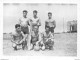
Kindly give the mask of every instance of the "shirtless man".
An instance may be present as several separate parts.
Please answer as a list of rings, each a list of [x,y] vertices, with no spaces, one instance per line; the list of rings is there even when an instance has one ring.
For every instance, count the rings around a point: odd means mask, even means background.
[[[48,18],[45,22],[45,28],[46,26],[51,27],[49,29],[50,31],[53,35],[54,37],[54,30],[56,26],[56,24],[55,20],[52,19],[52,13],[50,11],[48,14]]]
[[[54,41],[54,37],[50,31],[49,30],[50,27],[45,27],[45,31],[46,30],[43,34],[42,32],[43,35],[42,36],[43,40],[42,38],[43,45],[45,48],[46,49],[52,50],[53,49]]]
[[[37,13],[38,13],[35,9],[33,12],[33,17],[30,21],[31,25],[31,30],[32,32],[34,28],[33,28],[36,24],[38,26],[38,30],[40,25],[41,27],[41,22],[39,17],[37,17]]]
[[[27,37],[29,33],[29,26],[28,28],[29,24],[29,20],[30,20],[27,16],[27,12],[28,14],[27,10],[23,10],[23,17],[19,19],[19,24],[21,25],[21,29],[22,31],[25,35],[25,37]],[[24,47],[25,48],[27,48],[27,42],[25,38]]]
[[[20,45],[22,45],[22,49],[23,47],[23,43],[25,40],[24,34],[21,30],[21,26],[18,24],[15,25],[15,30],[12,34],[11,37],[12,35],[12,40],[11,40],[13,44],[12,47],[13,45],[14,50],[15,50],[19,49],[17,47]]]
[[[41,35],[38,30],[38,26],[35,25],[33,28],[35,29],[29,34],[29,39],[31,47],[31,49],[35,49],[35,46],[39,47],[37,48],[40,49],[39,45],[41,41]]]

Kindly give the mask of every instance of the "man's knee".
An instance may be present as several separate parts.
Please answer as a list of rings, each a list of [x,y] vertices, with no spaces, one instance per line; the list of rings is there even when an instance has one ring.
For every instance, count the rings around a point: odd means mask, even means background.
[[[17,46],[17,44],[13,43],[12,46],[13,48]]]

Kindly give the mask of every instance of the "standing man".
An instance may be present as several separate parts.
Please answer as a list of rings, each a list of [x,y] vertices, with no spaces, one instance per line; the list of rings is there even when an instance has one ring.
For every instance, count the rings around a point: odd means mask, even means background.
[[[50,12],[48,12],[48,18],[45,22],[45,27],[49,27],[49,31],[53,34],[54,37],[54,30],[56,26],[56,24],[55,20],[52,19],[52,13]]]
[[[39,26],[41,26],[41,22],[39,17],[37,15],[38,12],[35,10],[33,12],[33,17],[30,21],[31,27],[31,31],[33,31],[34,27],[33,29],[34,25],[38,26],[38,30],[39,30]]]
[[[21,25],[21,29],[23,33],[24,33],[26,38],[28,37],[29,31],[29,27],[28,29],[29,23],[29,18],[27,16],[27,12],[28,14],[27,10],[23,10],[23,17],[19,19],[19,24]],[[27,44],[28,40],[27,42],[25,38],[24,47],[25,49],[27,46]]]

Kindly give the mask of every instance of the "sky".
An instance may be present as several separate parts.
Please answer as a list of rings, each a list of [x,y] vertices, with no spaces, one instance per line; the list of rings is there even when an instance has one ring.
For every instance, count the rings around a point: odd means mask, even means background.
[[[57,32],[64,32],[62,31],[66,32],[67,30],[67,22],[70,21],[77,20],[77,5],[75,4],[50,4],[44,3],[42,4],[38,3],[40,4],[36,3],[37,4],[29,3],[4,3],[3,6],[3,33],[9,33],[14,31],[16,29],[14,28],[15,24],[19,23],[18,22],[20,17],[22,17],[22,12],[23,10],[27,10],[28,12],[28,18],[32,18],[33,16],[33,10],[37,10],[38,12],[38,17],[40,18],[42,26],[41,24],[41,26],[39,30],[40,32],[44,32],[45,31],[45,27],[44,29],[45,25],[45,20],[49,19],[48,18],[48,14],[46,13],[51,12],[52,12],[52,17],[56,22],[56,27],[54,31]]]

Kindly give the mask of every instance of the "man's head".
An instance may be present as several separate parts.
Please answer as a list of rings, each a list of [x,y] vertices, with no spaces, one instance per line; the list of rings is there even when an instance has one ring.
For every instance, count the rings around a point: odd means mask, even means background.
[[[48,26],[46,26],[45,29],[46,32],[49,32],[50,27]]]
[[[23,10],[23,15],[25,18],[28,12],[26,11],[28,10]]]
[[[39,26],[35,25],[33,30],[35,31],[33,32],[37,32],[38,31],[38,27]]]
[[[37,11],[35,9],[33,12],[34,17],[35,16],[37,16]]]
[[[20,24],[16,24],[15,27],[16,31],[19,31],[17,32],[21,31],[21,27]]]
[[[51,19],[52,17],[52,13],[50,12],[48,12],[48,18]]]

